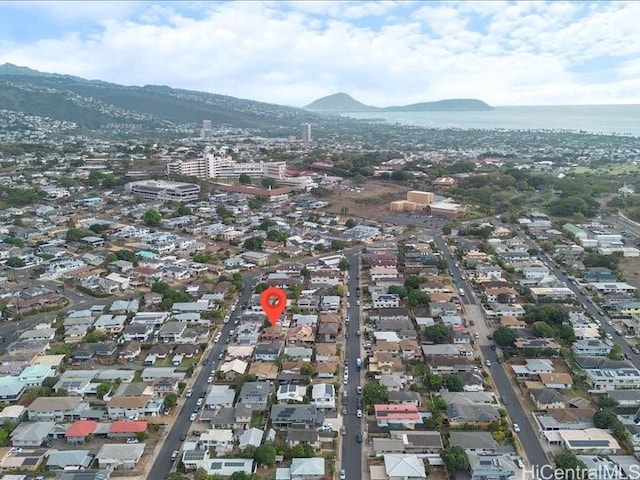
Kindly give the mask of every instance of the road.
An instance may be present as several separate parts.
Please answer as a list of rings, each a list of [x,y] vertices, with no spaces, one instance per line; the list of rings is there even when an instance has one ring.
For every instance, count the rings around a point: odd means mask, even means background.
[[[486,334],[479,339],[481,345],[480,350],[484,359],[491,361],[490,373],[494,383],[495,389],[499,394],[512,421],[520,426],[520,433],[516,433],[525,452],[529,462],[532,466],[541,467],[550,463],[548,458],[523,406],[520,402],[512,385],[503,364],[497,364],[497,353],[492,350],[488,344]],[[441,235],[434,235],[434,243],[443,254],[448,263],[451,275],[459,289],[463,287],[465,294],[462,299],[465,308],[481,308],[477,301],[467,280],[462,280],[460,268],[456,267],[456,262]],[[478,331],[488,331],[486,324],[478,326]]]
[[[0,355],[5,353],[6,349],[12,342],[16,341],[21,334],[30,329],[37,324],[44,321],[51,322],[60,314],[68,311],[72,309],[78,310],[87,309],[96,304],[106,303],[105,299],[89,297],[70,289],[65,289],[64,296],[70,301],[67,306],[59,310],[43,313],[38,313],[26,316],[20,320],[15,320],[4,322],[0,324],[0,335],[4,340],[0,345]],[[29,271],[19,271],[16,275],[16,280],[20,282],[17,286],[16,290],[22,290],[35,285],[40,286],[54,292],[62,283],[52,281],[40,280],[30,280],[28,276]],[[114,297],[109,298],[110,302],[120,297]]]
[[[542,251],[539,257],[556,277],[572,290],[576,297],[576,300],[581,303],[586,312],[593,318],[599,322],[603,331],[613,336],[615,343],[620,345],[629,360],[636,368],[640,369],[640,357],[632,351],[631,347],[627,341],[617,335],[615,327],[607,324],[609,317],[601,313],[602,310],[596,304],[591,296],[584,293],[583,287],[579,287],[576,282],[568,278],[567,274],[563,270],[557,266],[556,262]],[[533,248],[539,248],[528,237],[526,240],[527,244]]]
[[[211,374],[218,359],[219,354],[225,351],[227,347],[227,341],[230,331],[235,328],[235,320],[242,314],[242,306],[247,303],[254,290],[258,275],[245,275],[243,289],[235,308],[230,314],[230,321],[221,328],[222,335],[219,342],[213,345],[209,352],[207,365],[203,365],[192,384],[193,396],[184,399],[184,403],[179,411],[171,429],[169,430],[159,453],[155,460],[147,478],[154,479],[162,479],[170,472],[175,461],[171,459],[172,452],[181,449],[182,442],[181,437],[188,434],[191,423],[189,419],[190,415],[199,409],[196,404],[198,398],[206,395],[208,386],[207,379]]]
[[[360,384],[360,374],[356,368],[356,358],[361,357],[361,337],[356,334],[361,329],[360,322],[360,308],[357,304],[358,299],[357,292],[359,281],[359,253],[351,252],[345,255],[350,264],[348,289],[349,293],[348,300],[349,304],[348,313],[350,321],[345,330],[348,332],[348,337],[345,341],[345,358],[348,358],[349,376],[347,385],[343,385],[347,392],[347,415],[343,417],[343,423],[346,427],[346,435],[342,437],[342,463],[341,468],[345,470],[347,480],[362,479],[362,445],[357,442],[356,437],[358,433],[362,433],[363,419],[356,416],[357,406],[357,388]]]

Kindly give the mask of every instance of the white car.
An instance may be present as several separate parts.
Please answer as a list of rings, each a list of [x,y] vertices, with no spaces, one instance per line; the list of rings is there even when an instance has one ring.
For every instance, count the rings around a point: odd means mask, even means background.
[[[195,421],[197,417],[197,414],[196,413],[192,413],[189,418],[191,422],[192,421]]]
[[[192,389],[188,389],[186,392],[186,397],[191,397],[193,392],[193,390]]]
[[[346,473],[344,469],[341,469],[340,474],[340,480],[346,480]]]
[[[362,388],[361,386],[357,386],[357,394],[360,395],[362,394]]]
[[[491,361],[487,359],[485,362],[486,366],[490,367],[491,365]]]
[[[198,398],[197,403],[196,402],[197,406],[201,406],[203,404],[204,400],[203,398]]]
[[[357,416],[358,418],[362,418],[363,414],[361,409],[358,409],[357,412]]]
[[[128,438],[126,441],[127,444],[135,444],[139,443],[137,439],[133,438]]]
[[[514,432],[518,433],[520,432],[520,428],[518,424],[514,422],[513,427]]]
[[[210,375],[207,379],[207,383],[209,384],[213,383],[213,377],[211,376]]]

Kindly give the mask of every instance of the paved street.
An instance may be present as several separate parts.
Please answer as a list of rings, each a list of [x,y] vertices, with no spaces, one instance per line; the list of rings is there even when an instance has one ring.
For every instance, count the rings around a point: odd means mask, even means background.
[[[188,433],[191,423],[189,419],[190,415],[199,408],[195,405],[198,398],[206,395],[208,385],[207,380],[215,366],[219,354],[227,349],[227,339],[231,330],[235,328],[235,321],[241,314],[243,305],[247,303],[252,293],[256,283],[257,275],[244,276],[245,284],[234,311],[230,313],[230,320],[227,324],[223,324],[222,335],[218,343],[213,344],[209,352],[207,365],[201,368],[191,386],[193,394],[190,398],[185,397],[184,402],[176,417],[172,427],[165,438],[160,451],[151,469],[146,478],[153,479],[163,479],[171,470],[174,462],[171,458],[172,451],[181,449],[182,442],[180,438]]]
[[[347,392],[348,406],[348,413],[343,420],[346,430],[346,435],[342,437],[342,466],[337,465],[337,469],[344,468],[347,480],[357,480],[363,478],[362,469],[362,445],[357,443],[356,436],[359,432],[364,434],[362,429],[363,419],[356,417],[357,405],[357,388],[360,384],[360,375],[356,368],[356,358],[361,357],[361,337],[357,335],[357,331],[361,329],[359,311],[357,291],[359,271],[359,254],[351,252],[346,255],[350,264],[348,289],[349,293],[348,299],[350,306],[348,313],[350,321],[346,329],[349,335],[345,342],[346,346],[345,354],[348,358],[349,376],[349,385],[343,385]]]
[[[441,235],[435,235],[434,240],[437,247],[444,255],[449,265],[452,277],[458,287],[464,289],[465,294],[462,300],[465,309],[474,313],[474,322],[480,337],[480,348],[483,359],[491,362],[490,372],[496,390],[504,403],[512,421],[519,424],[521,431],[517,435],[522,447],[530,464],[536,466],[542,466],[550,463],[548,458],[525,410],[520,402],[509,377],[510,373],[505,371],[504,364],[497,364],[497,353],[491,349],[487,336],[489,330],[482,313],[482,318],[478,318],[478,309],[481,309],[470,286],[467,281],[462,279],[460,269],[456,267],[456,262]]]

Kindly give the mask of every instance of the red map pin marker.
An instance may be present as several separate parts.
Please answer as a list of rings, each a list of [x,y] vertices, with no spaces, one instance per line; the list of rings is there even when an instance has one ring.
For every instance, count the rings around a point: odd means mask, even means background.
[[[280,316],[286,308],[287,300],[286,294],[281,288],[271,287],[264,290],[260,296],[260,303],[272,326],[276,324]]]

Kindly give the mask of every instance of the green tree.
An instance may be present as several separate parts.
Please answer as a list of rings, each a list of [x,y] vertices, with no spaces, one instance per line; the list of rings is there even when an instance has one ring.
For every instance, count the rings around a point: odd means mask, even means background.
[[[8,267],[15,268],[20,268],[25,267],[25,263],[21,258],[17,257],[11,257],[7,259],[6,264]]]
[[[106,340],[106,333],[98,330],[93,330],[85,335],[84,340],[85,343],[96,343],[101,342]]]
[[[493,338],[496,344],[503,347],[508,347],[513,346],[517,338],[517,334],[514,330],[507,327],[500,326],[496,329],[493,334]]]
[[[89,235],[91,232],[83,229],[81,228],[70,228],[67,232],[65,238],[67,241],[74,242],[78,241],[84,237]]]
[[[173,408],[176,404],[177,406],[178,398],[177,394],[173,393],[169,393],[164,399],[163,404],[165,408]]]
[[[138,441],[139,442],[144,442],[148,437],[148,433],[143,431],[136,433],[136,438]]]
[[[366,178],[362,175],[357,175],[353,177],[352,181],[354,184],[359,186],[365,184],[366,182]]]
[[[594,427],[602,429],[608,429],[612,427],[617,419],[616,415],[612,410],[603,409],[605,410],[600,410],[595,413],[593,419]]]
[[[296,444],[291,450],[291,456],[294,458],[309,458],[314,456],[313,447],[307,444]]]
[[[248,175],[243,173],[239,175],[238,180],[241,185],[250,185],[252,181],[251,177]]]
[[[103,399],[105,395],[106,395],[110,392],[111,388],[111,387],[110,383],[106,382],[101,382],[96,389],[96,395],[99,399]]]
[[[388,390],[386,386],[377,383],[369,382],[364,385],[363,389],[363,400],[365,404],[370,405],[385,403],[388,401]]]
[[[176,216],[185,216],[190,215],[192,214],[192,210],[184,204],[180,204],[175,211]]]
[[[350,228],[352,228],[356,226],[357,224],[357,222],[353,219],[347,219],[345,222],[345,227]]]
[[[157,210],[153,209],[149,209],[144,213],[143,218],[143,222],[144,220],[145,224],[151,226],[155,226],[159,225],[162,219],[162,216]]]
[[[415,308],[424,307],[428,306],[430,299],[429,294],[420,290],[414,289],[416,290],[411,290],[408,294],[408,301],[410,306]]]
[[[434,343],[438,344],[442,344],[449,343],[452,336],[451,331],[448,327],[441,323],[436,323],[438,324],[431,325],[425,328],[425,336]]]
[[[604,394],[599,397],[599,404],[600,408],[604,409],[613,408],[617,406],[618,406],[618,402],[612,397],[608,394]]]
[[[397,285],[393,285],[388,288],[388,293],[398,295],[399,298],[402,299],[406,298],[408,293],[406,287]]]
[[[200,467],[195,471],[194,476],[194,480],[209,480],[209,476],[207,472],[204,468]]]
[[[415,275],[411,275],[405,278],[405,286],[409,289],[419,289],[420,285],[420,283],[424,281],[423,277]]]
[[[624,352],[622,346],[618,344],[614,344],[612,347],[608,357],[613,360],[623,360],[624,358]]]
[[[559,453],[554,456],[554,462],[557,469],[564,471],[562,474],[562,478],[580,478],[578,475],[580,471],[586,469],[586,465],[576,457],[576,455],[570,451],[566,450]]]
[[[59,380],[58,377],[47,377],[43,380],[42,385],[44,387],[53,388]]]
[[[245,240],[243,244],[243,248],[246,250],[254,251],[258,251],[262,250],[264,239],[261,237],[250,237]]]
[[[432,391],[440,391],[443,385],[443,378],[441,375],[437,374],[431,374],[428,378],[427,385],[429,390]]]
[[[346,242],[342,240],[332,240],[331,243],[331,249],[334,250],[343,250],[346,246]]]
[[[350,265],[349,261],[345,258],[347,257],[342,257],[344,258],[341,258],[338,264],[338,268],[342,271],[345,271],[349,269]]]
[[[276,180],[272,178],[268,177],[264,177],[263,179],[262,177],[261,183],[262,187],[270,189],[276,187]]]
[[[449,391],[454,392],[462,392],[464,387],[464,381],[460,375],[456,374],[452,374],[447,377],[446,382],[446,386]]]
[[[225,219],[234,217],[234,215],[228,208],[223,205],[219,205],[217,206],[216,207],[216,213],[220,218]]]
[[[468,458],[464,450],[461,447],[456,446],[450,447],[442,451],[441,457],[444,462],[448,472],[451,474],[458,471],[464,471],[468,470],[469,466]]]
[[[301,365],[300,370],[300,374],[310,377],[314,375],[314,369],[312,364],[307,362],[306,362]]]
[[[265,443],[256,448],[254,458],[259,465],[264,465],[270,467],[274,466],[277,453],[277,450],[274,445],[269,443]]]
[[[556,333],[555,329],[545,321],[538,321],[533,323],[532,328],[532,332],[536,337],[543,338],[553,338]]]

